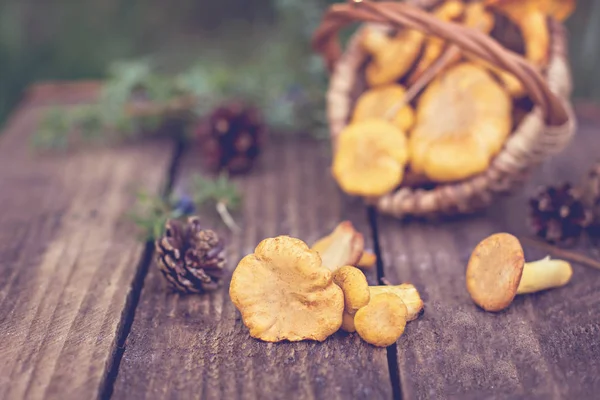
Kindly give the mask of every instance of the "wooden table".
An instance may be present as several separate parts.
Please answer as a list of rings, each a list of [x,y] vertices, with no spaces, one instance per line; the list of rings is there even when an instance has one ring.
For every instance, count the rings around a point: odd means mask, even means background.
[[[527,187],[478,215],[437,223],[403,223],[380,216],[378,229],[386,278],[394,282],[414,282],[427,304],[424,316],[409,324],[404,335],[390,349],[370,347],[354,334],[337,333],[324,342],[267,344],[250,338],[224,288],[206,296],[181,296],[167,291],[154,263],[151,246],[140,243],[124,214],[132,205],[134,188],[185,190],[187,177],[200,170],[198,156],[192,149],[182,153],[170,142],[152,141],[120,147],[41,156],[32,152],[28,142],[42,111],[52,104],[88,102],[97,90],[95,85],[36,85],[8,121],[0,138],[0,399],[88,399],[96,397],[120,399],[189,398],[216,399],[424,399],[431,398],[450,399],[595,399],[600,398],[600,271],[575,264],[572,282],[564,288],[518,298],[505,313],[487,314],[474,306],[465,290],[464,269],[471,250],[482,237],[501,230],[526,235],[526,199],[539,184],[553,184],[565,179],[578,180],[598,155],[600,148],[598,108],[581,108],[579,132],[569,148],[536,171]],[[330,162],[327,143],[299,138],[272,140],[255,171],[237,181],[246,199],[238,216],[243,232],[228,236],[229,269],[262,239],[285,233],[313,242],[343,219],[350,219],[372,245],[372,230],[362,203],[342,196],[327,171]],[[537,249],[525,248],[529,260],[546,255]],[[597,250],[583,244],[578,250],[598,258]],[[374,272],[368,278],[375,284]]]

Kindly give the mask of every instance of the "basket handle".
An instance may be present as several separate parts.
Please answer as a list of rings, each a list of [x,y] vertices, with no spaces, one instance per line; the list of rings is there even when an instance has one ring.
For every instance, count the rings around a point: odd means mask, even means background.
[[[382,2],[374,2],[367,0],[351,0],[347,3],[332,5],[325,14],[321,24],[315,32],[312,43],[315,50],[322,55],[331,72],[343,53],[338,35],[342,28],[354,22],[370,22],[390,24],[396,27],[406,27],[418,30],[426,34],[439,37],[478,57],[511,73],[519,79],[534,103],[539,106],[547,124],[554,126],[563,125],[569,121],[569,115],[562,101],[551,91],[542,75],[526,60],[518,54],[506,49],[495,40],[482,32],[453,22],[443,22],[426,11],[407,3],[386,1]]]

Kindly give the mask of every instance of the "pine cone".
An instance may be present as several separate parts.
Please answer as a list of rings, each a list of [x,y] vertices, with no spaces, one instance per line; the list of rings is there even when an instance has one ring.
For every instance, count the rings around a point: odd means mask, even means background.
[[[584,202],[592,214],[592,221],[589,226],[588,231],[591,237],[594,238],[600,239],[600,162],[599,160],[589,172],[583,185],[584,195]]]
[[[240,102],[232,102],[221,106],[214,110],[197,128],[195,134],[198,139],[203,158],[207,167],[214,171],[226,170],[230,173],[243,173],[251,169],[256,158],[260,153],[266,131],[258,110]]]
[[[211,230],[202,229],[198,217],[189,217],[186,223],[176,220],[167,221],[165,234],[155,242],[159,269],[165,278],[175,290],[185,293],[203,293],[207,291],[216,289],[220,284],[224,273],[224,245],[215,232]]]
[[[579,192],[572,188],[570,184],[566,183],[556,187],[542,187],[537,195],[530,200],[530,223],[535,233],[549,243],[558,243],[568,245],[575,243],[579,238],[591,221],[591,215],[584,205]]]

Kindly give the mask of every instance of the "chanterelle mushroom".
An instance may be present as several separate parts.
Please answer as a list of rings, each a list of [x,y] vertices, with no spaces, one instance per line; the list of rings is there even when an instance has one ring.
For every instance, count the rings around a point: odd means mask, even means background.
[[[424,39],[424,34],[417,30],[409,29],[403,29],[394,37],[390,37],[386,31],[370,25],[363,33],[361,40],[361,45],[366,51],[372,55],[373,59],[366,68],[366,78],[369,85],[374,86],[389,84],[394,82],[403,76],[410,68],[418,56]]]
[[[352,122],[359,122],[366,119],[375,118],[387,119],[389,111],[404,99],[406,92],[405,88],[401,85],[397,84],[391,84],[368,90],[359,97],[353,115]],[[414,111],[410,105],[406,105],[401,108],[390,118],[392,123],[404,132],[407,132],[412,126],[414,122]]]
[[[345,306],[341,328],[348,332],[355,332],[354,321],[354,316],[359,309],[367,305],[370,299],[370,293],[368,283],[366,277],[359,269],[352,266],[344,266],[336,271],[333,276],[334,281],[342,290],[344,294]]]
[[[333,276],[334,283],[338,285],[342,290],[344,294],[345,304],[345,311],[351,315],[353,315],[361,308],[367,305],[370,299],[370,293],[368,283],[366,278],[362,271],[355,267],[351,266],[344,266],[336,271]]]
[[[233,274],[229,291],[231,299],[240,312],[244,323],[249,329],[251,336],[267,342],[311,340],[323,341],[341,327],[344,304],[344,296],[342,290],[333,283],[331,272],[321,265],[321,260],[317,252],[311,249],[301,240],[286,236],[264,239],[256,248],[254,253],[242,258]]]
[[[405,304],[407,309],[407,321],[415,320],[422,312],[424,304],[415,286],[411,284],[402,284],[393,286],[388,285],[376,286],[370,286],[369,290],[372,298],[381,293],[390,293],[395,294],[400,297]]]
[[[353,224],[349,221],[344,221],[336,226],[332,233],[316,241],[311,248],[319,253],[322,260],[323,266],[334,272],[339,268],[348,265],[356,265],[360,260],[363,253],[364,245],[364,239],[362,234],[355,230]]]
[[[341,132],[333,162],[333,174],[339,185],[346,193],[368,197],[376,197],[387,193],[394,189],[402,180],[406,163],[408,159],[408,154],[405,133],[389,122],[376,119],[369,119],[350,124]]]
[[[461,180],[482,172],[487,169],[492,159],[501,149],[511,130],[512,120],[512,101],[504,89],[482,68],[471,63],[462,63],[445,72],[430,84],[420,98],[417,109],[417,120],[409,139],[411,169],[418,174],[424,174],[433,181],[444,182]]]
[[[549,257],[535,262],[525,263],[524,254],[521,244],[517,238],[507,233],[499,233],[486,238],[477,245],[472,254],[467,267],[466,279],[467,289],[474,302],[486,311],[494,312],[503,310],[510,305],[517,294],[533,293],[539,291],[562,286],[568,283],[572,275],[572,268],[568,262],[560,260],[551,260]]]
[[[408,80],[409,84],[413,84],[439,57],[442,53],[445,45],[445,41],[437,36],[432,36],[427,38],[423,53],[413,70]],[[462,16],[466,6],[460,1],[454,0],[448,0],[443,3],[433,11],[433,15],[445,22],[455,20]]]
[[[503,14],[513,21],[520,28],[525,44],[526,58],[539,68],[547,63],[550,39],[547,23],[547,18],[551,16],[559,20],[563,20],[570,15],[574,8],[575,0],[486,0],[485,4]]]
[[[402,300],[405,305],[407,310],[406,319],[407,322],[415,320],[421,315],[424,308],[424,304],[415,286],[411,284],[401,284],[399,285],[393,285],[371,286],[368,287],[371,299],[380,294],[389,293],[396,295]],[[356,330],[354,322],[354,315],[345,311],[343,318],[342,329],[348,332],[353,332]]]
[[[376,295],[372,298],[368,305],[360,309],[355,315],[354,322],[356,331],[362,339],[371,344],[381,347],[385,347],[394,343],[403,333],[406,325],[407,309],[404,303],[397,295],[390,293],[384,293]]]

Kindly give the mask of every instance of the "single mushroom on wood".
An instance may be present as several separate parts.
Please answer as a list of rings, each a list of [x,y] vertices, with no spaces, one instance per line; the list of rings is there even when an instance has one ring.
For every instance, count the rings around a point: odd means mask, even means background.
[[[413,321],[421,315],[424,307],[424,304],[417,290],[414,285],[405,283],[406,284],[392,285],[370,286],[369,289],[371,297],[384,293],[390,293],[395,294],[402,299],[407,308],[407,321]]]
[[[361,308],[365,306],[369,303],[370,295],[368,283],[366,277],[358,268],[351,266],[344,266],[336,271],[333,275],[333,282],[340,287],[344,293],[345,307],[345,311],[352,315],[356,313]]]
[[[366,278],[362,271],[352,266],[345,266],[338,269],[333,276],[334,283],[340,287],[344,294],[345,305],[343,318],[341,328],[348,332],[354,332],[355,328],[353,322],[354,316],[359,309],[367,305],[370,299],[370,293],[368,283]]]
[[[418,318],[422,313],[424,308],[424,304],[415,286],[411,284],[405,283],[406,284],[394,285],[368,286],[368,291],[369,289],[371,299],[380,294],[389,293],[396,295],[402,300],[405,305],[407,310],[406,321],[409,322]],[[355,332],[354,315],[345,312],[342,325],[342,329],[349,332]]]
[[[362,339],[371,344],[381,347],[385,347],[394,343],[403,334],[407,320],[407,309],[401,298],[392,293],[383,293],[377,295],[372,298],[368,305],[358,310],[355,316],[354,321],[356,331]]]
[[[311,248],[319,253],[323,266],[333,272],[342,267],[348,265],[355,265],[359,264],[363,254],[364,246],[364,239],[362,234],[355,230],[353,224],[349,221],[344,221],[336,226],[332,233],[318,240],[313,244]]]
[[[516,295],[536,292],[566,285],[570,281],[572,274],[572,267],[568,262],[561,260],[552,260],[548,257],[535,262],[525,263],[523,248],[517,238],[507,233],[499,233],[490,236],[479,243],[473,251],[468,264],[466,274],[466,283],[468,292],[475,303],[486,311],[495,312],[506,309],[512,302]]]
[[[243,322],[248,328],[252,337],[269,342],[311,340],[323,341],[341,327],[344,304],[344,293],[333,281],[331,271],[322,266],[321,258],[316,251],[312,250],[301,240],[286,236],[264,239],[256,248],[253,254],[248,255],[240,261],[232,276],[229,293],[232,301],[241,313]]]

